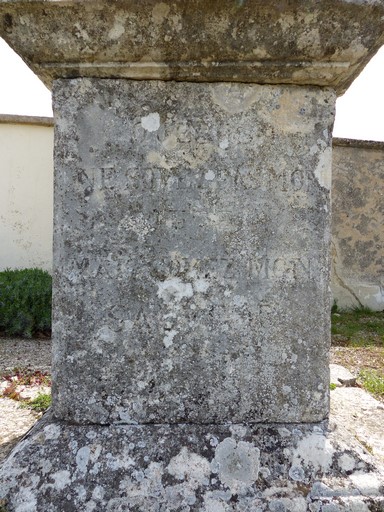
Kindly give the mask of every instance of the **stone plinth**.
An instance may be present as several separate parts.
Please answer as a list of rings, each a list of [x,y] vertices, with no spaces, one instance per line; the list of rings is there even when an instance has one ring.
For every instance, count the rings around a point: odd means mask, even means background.
[[[209,1],[141,2],[16,1],[0,1],[0,32],[54,90],[55,123],[54,378],[52,413],[18,446],[2,469],[0,495],[10,511],[132,511],[365,512],[381,506],[382,476],[358,449],[350,450],[327,432],[325,420],[328,414],[329,272],[331,137],[336,93],[341,93],[383,40],[384,4],[379,0],[317,1]]]
[[[192,423],[319,421],[328,415],[328,375],[329,316],[328,275],[330,147],[335,95],[330,91],[307,88],[229,84],[203,84],[84,79],[56,81],[54,95],[56,126],[55,231],[54,410],[57,417],[79,423]]]
[[[17,505],[9,510],[55,512],[59,511],[116,512],[140,511],[145,512],[179,512],[183,511],[230,512],[375,512],[384,510],[383,473],[375,468],[375,461],[353,439],[346,439],[342,432],[328,432],[327,424],[231,425],[112,425],[107,428],[99,425],[77,426],[58,422],[52,423],[46,417],[14,451],[3,467],[3,481]]]

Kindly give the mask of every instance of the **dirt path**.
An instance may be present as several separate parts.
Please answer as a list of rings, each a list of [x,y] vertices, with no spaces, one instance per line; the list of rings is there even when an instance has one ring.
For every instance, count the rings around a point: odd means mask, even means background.
[[[378,346],[360,347],[355,348],[335,346],[331,348],[331,362],[337,364],[347,367],[356,377],[361,369],[367,369],[379,371],[380,373],[384,375],[384,348]]]

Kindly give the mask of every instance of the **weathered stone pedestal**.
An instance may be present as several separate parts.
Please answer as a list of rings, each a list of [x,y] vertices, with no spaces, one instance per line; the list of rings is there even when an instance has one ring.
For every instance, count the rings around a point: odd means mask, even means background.
[[[54,91],[56,126],[55,302],[55,414],[62,419],[79,423],[162,423],[319,422],[327,416],[329,381],[327,357],[329,334],[328,274],[330,146],[334,98],[332,91],[307,88],[220,83],[212,84],[117,80],[81,79],[56,81]]]
[[[53,82],[55,120],[54,379],[52,410],[17,447],[2,468],[0,498],[7,500],[9,511],[132,511],[363,512],[382,508],[382,475],[359,446],[347,446],[341,433],[328,432],[329,263],[328,259],[331,163],[331,139],[336,87],[339,92],[347,85],[378,41],[383,28],[384,8],[379,2],[337,2],[337,7],[310,1],[301,11],[298,3],[227,2],[216,6],[208,2],[210,22],[198,11],[201,2],[147,3],[141,12],[133,1],[110,6],[101,2],[0,2],[4,33],[48,83]],[[332,41],[341,45],[332,52],[326,37],[332,27],[344,27],[346,18],[355,24]],[[38,32],[35,54],[25,44],[25,27]],[[47,51],[50,34],[57,34]],[[220,50],[211,42],[220,40]]]

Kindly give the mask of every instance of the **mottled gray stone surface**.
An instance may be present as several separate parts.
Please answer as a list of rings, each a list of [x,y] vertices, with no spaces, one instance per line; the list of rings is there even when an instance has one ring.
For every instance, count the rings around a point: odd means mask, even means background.
[[[132,423],[321,421],[328,413],[328,363],[329,323],[328,276],[330,140],[335,96],[331,91],[307,88],[227,84],[201,84],[84,79],[58,81],[53,92],[56,121],[55,164],[55,203],[54,412],[59,418],[82,423]]]
[[[334,141],[333,154],[332,224],[332,286],[333,296],[340,308],[365,306],[378,311],[384,311],[384,147],[384,143],[339,139]]]
[[[220,426],[215,425],[87,426],[76,426],[52,422],[48,416],[17,447],[1,469],[0,499],[5,499],[8,512],[232,512],[378,512],[384,510],[383,485],[383,473],[375,464],[372,458],[351,441],[347,447],[341,432],[327,432],[325,424],[270,425],[248,426],[244,425]]]
[[[384,42],[384,4],[382,0],[130,0],[123,1],[97,0],[88,1],[67,0],[0,0],[0,34],[49,86],[53,79],[64,77],[82,77],[150,79],[195,81],[242,82],[332,86],[341,94],[345,91],[375,52]]]

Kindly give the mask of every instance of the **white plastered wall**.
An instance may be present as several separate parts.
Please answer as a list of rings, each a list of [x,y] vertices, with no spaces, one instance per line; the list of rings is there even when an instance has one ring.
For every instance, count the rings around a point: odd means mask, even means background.
[[[51,271],[52,267],[53,176],[53,129],[51,120],[44,118],[29,118],[14,116],[0,116],[0,270],[36,267]]]

